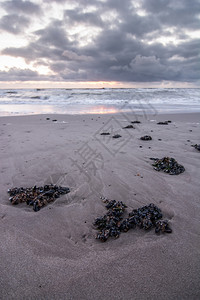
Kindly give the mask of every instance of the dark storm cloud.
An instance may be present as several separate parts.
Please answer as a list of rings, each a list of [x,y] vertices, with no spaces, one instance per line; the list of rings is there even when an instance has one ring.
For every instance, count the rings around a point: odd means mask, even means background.
[[[40,6],[30,1],[16,0],[13,0],[9,1],[5,1],[2,5],[3,8],[9,13],[13,12],[18,13],[28,14],[32,15],[34,14],[38,14],[42,11],[41,10]]]
[[[67,2],[69,0],[43,0],[43,2],[52,3],[62,4]],[[75,2],[73,0],[70,2]]]
[[[64,15],[64,17],[65,21],[66,21],[73,24],[85,24],[102,27],[104,26],[104,24],[100,17],[95,13],[82,13],[81,9],[71,9],[69,10],[65,10]]]
[[[199,26],[200,0],[191,1],[181,0],[174,1],[170,0],[144,0],[138,1],[143,15],[138,14],[138,9],[135,1],[108,0],[104,1],[87,0],[79,1],[75,0],[70,3],[81,4],[70,9],[63,9],[63,17],[58,20],[53,20],[45,27],[32,33],[35,38],[25,47],[17,48],[13,47],[4,49],[1,53],[18,57],[23,57],[28,62],[33,62],[35,66],[43,64],[48,66],[55,74],[54,80],[95,80],[137,82],[150,82],[166,80],[171,81],[182,81],[195,82],[200,78],[199,53],[200,41],[196,38],[192,38],[187,34],[188,30],[195,30]],[[161,38],[170,38],[174,37],[179,39],[179,43],[169,43],[163,44],[155,40]],[[45,9],[52,4],[64,4],[70,1],[52,1],[46,1]],[[75,31],[77,25],[84,26],[83,30],[79,32]],[[90,36],[87,32],[87,28],[91,29]],[[27,79],[33,80],[31,76],[27,75]]]
[[[21,33],[29,24],[30,23],[28,19],[26,17],[17,15],[15,14],[10,14],[12,15],[7,15],[1,18],[0,21],[0,29],[1,29],[8,32],[15,34]]]
[[[8,80],[8,75],[11,79],[9,80],[16,80],[17,77],[18,79],[19,80],[26,81],[28,77],[30,81],[31,80],[37,80],[38,76],[37,72],[32,71],[27,69],[23,70],[20,70],[16,68],[13,68],[8,71],[9,72],[4,71],[0,71],[0,81],[4,81]]]
[[[8,77],[10,78],[9,81],[16,81],[14,80],[21,81],[27,81],[27,79],[30,81],[42,81],[40,80],[46,81],[50,80],[54,81],[56,79],[55,76],[50,76],[40,75],[35,71],[34,71],[27,69],[22,69],[12,68],[8,71],[0,71],[0,81],[8,81]]]
[[[36,61],[42,58],[47,58],[53,61],[59,60],[63,53],[65,49],[70,48],[70,43],[68,39],[65,31],[62,27],[62,23],[58,21],[53,21],[49,26],[43,29],[35,31],[34,33],[36,40],[35,42],[31,42],[28,46],[20,48],[10,47],[3,50],[2,54],[10,55],[16,57],[24,57],[27,62]]]
[[[174,26],[180,29],[181,31],[181,27],[189,29],[200,29],[199,25],[200,19],[199,20],[200,8],[200,1],[198,0],[189,1],[187,0],[180,1],[160,0],[161,1],[153,0],[144,0],[144,6],[149,13],[154,14],[154,15],[163,26]]]
[[[141,17],[136,14],[131,14],[133,15],[128,15],[126,19],[121,26],[123,31],[134,35],[140,38],[147,34],[155,31],[159,31],[159,30],[161,27],[158,21],[155,17],[149,16],[145,17]]]
[[[57,48],[64,49],[68,46],[70,45],[70,43],[68,39],[65,31],[63,27],[62,22],[58,21],[54,21],[46,28],[42,29],[35,32],[35,35],[40,38],[38,38],[37,43],[39,45],[45,45],[45,47],[50,46],[50,47],[53,46]]]

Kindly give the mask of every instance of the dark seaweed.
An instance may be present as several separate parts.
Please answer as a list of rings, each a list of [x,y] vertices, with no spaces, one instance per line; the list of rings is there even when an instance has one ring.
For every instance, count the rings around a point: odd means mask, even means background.
[[[165,157],[161,159],[153,159],[156,161],[152,165],[156,171],[162,171],[167,173],[171,175],[178,175],[184,172],[185,170],[184,166],[181,165],[177,163],[177,161],[173,158],[167,157]]]
[[[193,147],[197,150],[200,151],[200,144],[195,144],[191,146]]]
[[[122,128],[125,129],[131,129],[132,127],[132,129],[136,128],[132,125],[128,125],[125,127]]]
[[[111,137],[114,138],[120,138],[122,136],[118,134],[115,135]]]
[[[62,195],[66,194],[70,192],[70,189],[67,187],[63,187],[55,185],[46,185],[42,187],[33,186],[35,187],[28,188],[24,188],[22,187],[18,188],[16,187],[8,190],[8,192],[10,196],[9,201],[10,199],[11,204],[16,205],[20,203],[26,202],[27,205],[32,206],[33,206],[33,210],[37,212],[38,211],[44,206],[58,198]]]
[[[126,232],[137,227],[146,230],[153,228],[155,228],[155,233],[165,232],[170,234],[172,231],[168,224],[168,220],[162,220],[162,212],[157,206],[152,203],[148,205],[135,209],[130,213],[128,218],[123,219],[123,214],[127,206],[122,202],[118,202],[115,200],[105,200],[106,206],[108,212],[103,216],[95,219],[94,225],[99,231],[95,237],[104,243],[109,237],[113,237],[118,238],[121,232]]]
[[[147,135],[143,136],[139,139],[146,141],[151,140],[152,140],[152,137]]]

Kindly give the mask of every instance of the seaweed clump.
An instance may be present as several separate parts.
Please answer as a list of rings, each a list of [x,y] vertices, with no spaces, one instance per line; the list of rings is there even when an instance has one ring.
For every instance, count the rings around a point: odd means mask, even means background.
[[[115,135],[111,137],[113,138],[117,139],[115,138],[120,138],[122,136],[118,134]]]
[[[148,140],[152,140],[152,137],[147,135],[143,136],[139,139],[141,140],[148,141]]]
[[[140,124],[141,122],[137,120],[130,122],[133,124]]]
[[[130,128],[134,129],[136,128],[132,125],[128,125],[122,128],[125,129],[132,129]]]
[[[197,150],[200,151],[200,144],[195,144],[191,146],[193,147]]]
[[[163,171],[169,174],[170,175],[178,175],[184,172],[185,170],[184,166],[181,165],[177,163],[177,161],[173,158],[167,157],[165,157],[161,159],[155,158],[149,158],[156,161],[152,164],[152,165],[156,171]]]
[[[44,206],[58,198],[62,195],[66,194],[70,192],[70,189],[67,187],[63,187],[50,184],[52,185],[46,185],[42,187],[37,187],[36,185],[32,187],[28,188],[24,188],[22,187],[18,188],[16,187],[8,190],[8,192],[10,196],[9,201],[10,199],[11,204],[16,205],[20,203],[26,202],[27,205],[32,206],[33,206],[33,210],[37,212],[38,211]]]
[[[122,216],[126,207],[126,206],[123,202],[114,200],[108,201],[110,200],[105,200],[104,202],[106,203],[106,207],[108,210],[107,214],[103,216],[96,219],[95,220],[94,225],[99,229],[99,233],[96,236],[96,238],[102,240],[100,241],[105,242],[109,237],[113,237],[118,238],[120,234],[120,228],[121,220],[123,219]]]
[[[167,121],[161,122],[163,121],[156,123],[159,125],[167,125],[172,122],[169,120]]]
[[[153,228],[155,228],[155,233],[165,232],[170,234],[172,231],[168,224],[168,220],[162,220],[162,215],[163,217],[161,210],[157,206],[152,203],[148,205],[135,209],[129,214],[128,218],[123,219],[122,216],[127,206],[122,202],[117,202],[114,200],[106,200],[106,207],[109,211],[104,216],[100,217],[95,220],[94,225],[99,231],[95,237],[104,243],[109,237],[113,237],[118,238],[121,232],[126,232],[137,227],[146,230]]]

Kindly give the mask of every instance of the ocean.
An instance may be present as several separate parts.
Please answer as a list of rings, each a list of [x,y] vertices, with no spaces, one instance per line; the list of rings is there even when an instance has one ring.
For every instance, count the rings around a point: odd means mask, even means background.
[[[200,112],[200,89],[196,88],[192,89],[169,88],[169,89],[152,88],[120,89],[102,88],[104,89],[10,89],[0,89],[0,116],[4,116],[36,114],[94,114],[98,113],[102,114],[106,113],[131,112],[140,114],[169,113]]]

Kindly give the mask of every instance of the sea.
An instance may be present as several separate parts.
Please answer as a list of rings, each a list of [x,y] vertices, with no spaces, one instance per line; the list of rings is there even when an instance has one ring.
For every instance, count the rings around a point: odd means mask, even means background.
[[[200,88],[164,88],[138,88],[114,89],[110,88],[92,89],[65,89],[0,89],[0,116],[30,115],[37,114],[104,114],[126,112],[132,112],[136,114],[174,113],[195,112],[200,112]]]

